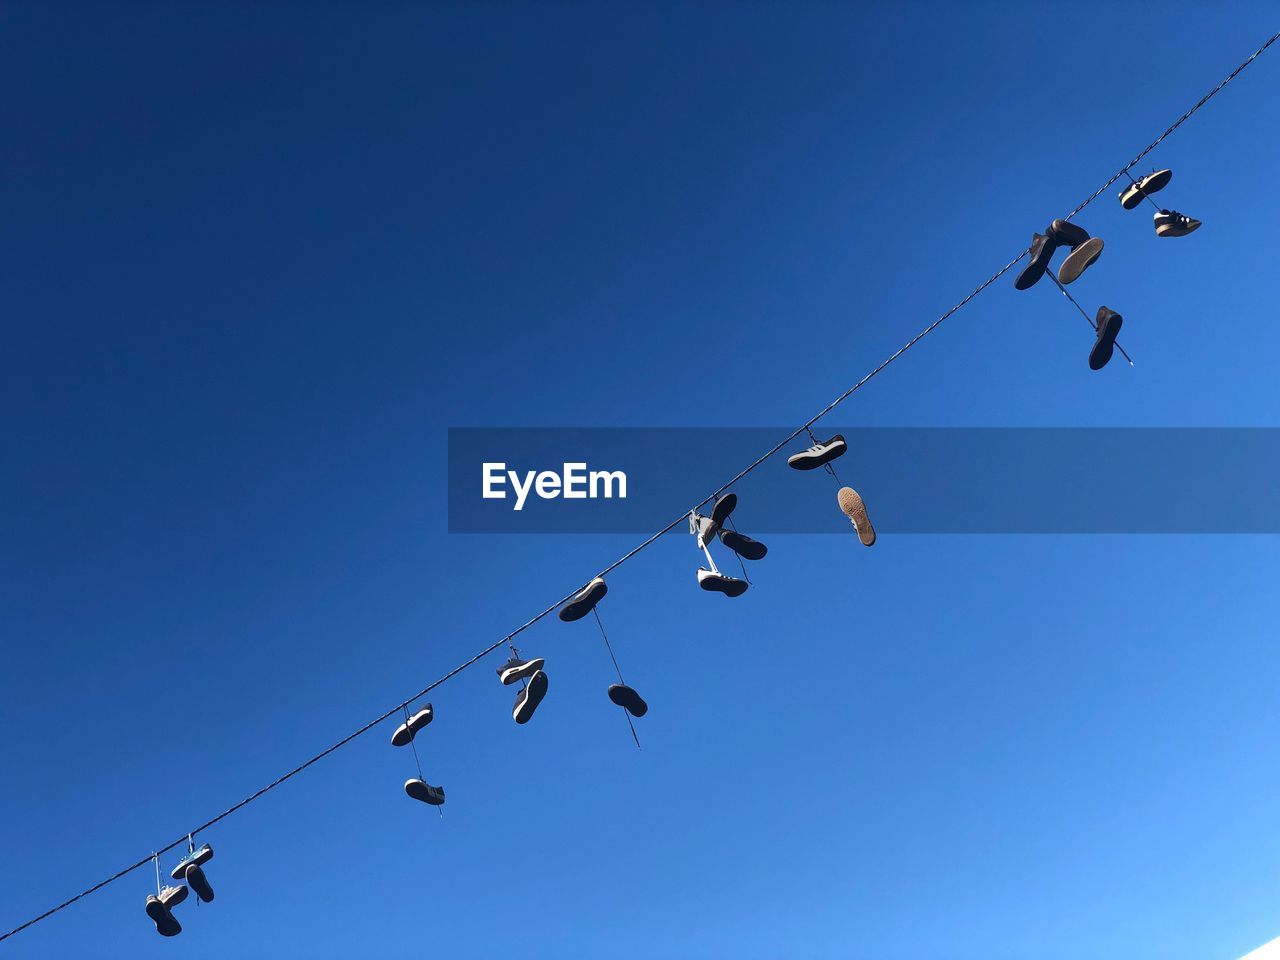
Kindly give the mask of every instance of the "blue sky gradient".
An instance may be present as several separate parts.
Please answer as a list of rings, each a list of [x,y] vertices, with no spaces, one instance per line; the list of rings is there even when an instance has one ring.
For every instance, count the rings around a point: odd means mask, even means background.
[[[633,546],[635,536],[448,536],[446,429],[450,426],[788,426],[808,418],[1067,212],[1278,28],[1275,4],[274,4],[32,4],[0,3],[0,280],[4,293],[0,574],[0,902],[5,930],[203,821],[486,646]],[[212,830],[214,905],[179,907],[183,936],[163,942],[141,911],[153,877],[145,869],[0,946],[8,957],[540,957],[1231,958],[1280,933],[1275,537],[888,536],[866,551],[850,537],[775,537],[746,597],[730,602],[697,590],[689,538],[668,537],[615,573],[601,612],[627,676],[650,702],[639,753],[604,693],[612,668],[590,622],[537,624],[520,646],[547,659],[551,693],[531,724],[516,728],[492,658],[439,691],[421,749],[429,778],[449,791],[443,818],[401,794],[413,762],[380,728]],[[1280,426],[1274,296],[1279,54],[1273,49],[1149,158],[1176,171],[1165,201],[1206,222],[1194,237],[1157,241],[1149,214],[1103,197],[1079,219],[1107,249],[1072,290],[1089,309],[1117,308],[1135,365],[1088,371],[1089,330],[1051,286],[991,288],[839,410],[838,422],[872,426]]]

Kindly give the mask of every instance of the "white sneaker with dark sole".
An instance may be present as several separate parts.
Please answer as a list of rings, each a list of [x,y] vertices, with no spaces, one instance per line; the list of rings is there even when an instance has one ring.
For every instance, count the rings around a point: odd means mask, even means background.
[[[1202,225],[1202,221],[1186,216],[1171,210],[1162,210],[1153,215],[1155,231],[1158,237],[1181,237],[1192,233]]]
[[[842,435],[837,434],[827,440],[816,444],[801,452],[791,455],[787,462],[790,467],[799,470],[810,470],[822,467],[845,453],[847,449],[847,445]]]
[[[1141,204],[1143,198],[1164,188],[1172,179],[1172,169],[1164,169],[1144,176],[1136,183],[1131,183],[1119,196],[1123,207],[1130,210],[1135,208]]]
[[[420,730],[432,722],[433,718],[433,707],[429,702],[420,710],[409,717],[407,721],[401,724],[392,735],[391,744],[398,747],[409,744]]]
[[[545,662],[543,658],[521,660],[513,656],[501,667],[496,670],[503,685],[509,685],[523,679],[527,679],[543,668]]]
[[[876,535],[868,516],[864,501],[856,491],[849,487],[842,487],[838,492],[838,501],[840,508],[853,525],[858,535],[860,542],[865,546],[871,546],[875,543]]]
[[[701,588],[710,592],[717,592],[730,597],[737,597],[745,593],[749,586],[746,581],[731,577],[700,567],[697,574],[698,583]]]
[[[559,619],[565,622],[573,622],[586,616],[607,593],[607,585],[602,578],[596,577],[564,605],[559,612]]]
[[[547,676],[544,671],[538,670],[529,679],[527,687],[518,692],[513,708],[513,718],[517,724],[527,723],[546,694],[549,684]]]

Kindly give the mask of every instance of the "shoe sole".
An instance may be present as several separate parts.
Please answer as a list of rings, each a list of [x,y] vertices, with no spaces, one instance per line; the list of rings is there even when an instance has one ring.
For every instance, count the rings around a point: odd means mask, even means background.
[[[1091,370],[1101,370],[1112,359],[1115,341],[1122,326],[1123,321],[1121,315],[1112,313],[1104,322],[1098,332],[1098,339],[1090,354],[1089,365]]]
[[[1033,263],[1026,267],[1019,275],[1015,282],[1015,289],[1020,290],[1025,290],[1029,289],[1033,286],[1042,278],[1046,271],[1047,267],[1047,263]]]
[[[545,662],[543,658],[537,658],[518,668],[512,668],[504,670],[500,673],[500,679],[503,685],[508,685],[531,676],[543,667]]]
[[[634,718],[642,718],[647,712],[647,703],[633,689],[615,684],[608,687],[608,696],[612,702],[628,711]]]
[[[706,591],[720,593],[729,597],[737,597],[745,593],[749,585],[746,581],[722,575],[716,576],[712,575],[705,578],[699,576],[699,586]]]
[[[1103,250],[1104,244],[1100,238],[1094,237],[1087,240],[1074,250],[1064,261],[1058,272],[1058,279],[1064,286],[1073,282],[1093,263],[1097,260]]]
[[[1128,210],[1134,209],[1141,204],[1143,198],[1161,190],[1172,180],[1172,169],[1165,169],[1141,179],[1138,185],[1131,184],[1121,195],[1121,202],[1123,207]]]
[[[192,863],[186,868],[185,875],[186,883],[197,896],[201,902],[210,903],[215,899],[215,894],[202,869],[199,865]]]
[[[736,494],[728,493],[717,500],[713,507],[711,515],[711,520],[716,527],[721,527],[736,507],[737,499]]]
[[[767,546],[746,536],[731,530],[720,530],[720,536],[721,542],[740,556],[747,560],[756,561],[763,559],[767,553]]]
[[[404,788],[407,795],[411,798],[430,805],[439,806],[445,802],[444,792],[442,788],[431,789],[429,785],[416,777],[406,781]]]
[[[1201,224],[1197,223],[1195,226],[1188,228],[1183,228],[1175,224],[1163,225],[1157,225],[1155,231],[1158,237],[1179,237],[1188,235],[1198,229]]]
[[[406,745],[412,742],[417,732],[429,725],[433,718],[433,713],[420,710],[419,714],[415,714],[409,722],[402,723],[393,734],[391,741],[392,745],[398,747]],[[415,726],[413,722],[424,712],[427,718]]]
[[[596,578],[579,595],[569,602],[559,611],[559,619],[565,622],[573,622],[586,616],[607,593],[607,584],[601,579]]]
[[[177,936],[181,931],[181,927],[176,919],[162,901],[153,895],[148,897],[145,910],[147,914],[153,921],[159,934],[166,937]]]
[[[531,678],[524,697],[513,712],[513,717],[516,723],[521,724],[527,723],[546,694],[548,687],[548,681],[545,673],[538,671]]]
[[[1028,264],[1020,273],[1015,281],[1015,288],[1019,290],[1028,290],[1039,281],[1045,273],[1058,246],[1057,242],[1045,235],[1038,254],[1033,252]],[[1031,251],[1035,250],[1037,241],[1043,236],[1037,233],[1033,237]]]
[[[842,487],[838,493],[838,501],[840,508],[853,525],[861,543],[865,546],[871,546],[875,543],[876,535],[870,520],[863,500],[857,492],[849,487]]]

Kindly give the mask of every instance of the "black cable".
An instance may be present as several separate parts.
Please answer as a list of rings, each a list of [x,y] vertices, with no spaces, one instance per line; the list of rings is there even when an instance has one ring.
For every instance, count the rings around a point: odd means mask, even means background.
[[[604,643],[613,663],[620,684],[625,687],[626,683],[597,609],[593,606],[592,610]],[[627,721],[632,736],[637,748],[642,748],[629,711],[624,707],[620,707]]]
[[[531,618],[509,634],[486,648],[413,695],[199,826],[185,833],[178,839],[35,917],[0,935],[1,942],[64,909],[143,866],[156,857],[179,846],[189,835],[205,831],[344,746],[485,657],[577,595],[576,589]],[[1029,253],[1029,247],[1021,252],[824,408],[733,477],[691,508],[696,511],[745,477],[825,416],[1010,270]],[[1280,38],[1278,31],[1137,155],[1063,219],[1072,219],[1129,171]],[[608,566],[596,576],[603,577],[688,519],[687,510]]]

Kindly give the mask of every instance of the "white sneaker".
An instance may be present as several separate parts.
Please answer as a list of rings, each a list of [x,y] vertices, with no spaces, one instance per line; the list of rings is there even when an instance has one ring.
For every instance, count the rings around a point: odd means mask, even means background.
[[[414,738],[417,732],[433,721],[433,707],[429,702],[421,710],[409,717],[407,721],[399,726],[393,734],[391,741],[392,745],[400,747],[409,744]]]
[[[1193,232],[1202,225],[1202,221],[1186,216],[1171,210],[1162,210],[1153,215],[1155,233],[1160,237],[1178,237],[1185,236]]]
[[[701,588],[710,592],[718,592],[730,597],[737,597],[745,593],[749,586],[746,581],[724,575],[705,568],[699,568],[697,575],[698,583]]]
[[[816,444],[801,452],[794,454],[788,458],[788,466],[798,470],[809,470],[821,467],[842,455],[847,451],[847,445],[842,435],[837,434],[827,440]]]

